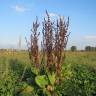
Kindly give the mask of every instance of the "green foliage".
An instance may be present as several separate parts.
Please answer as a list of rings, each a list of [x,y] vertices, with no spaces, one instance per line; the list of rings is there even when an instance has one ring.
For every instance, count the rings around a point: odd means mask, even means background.
[[[56,74],[54,73],[50,74],[49,72],[48,74],[48,78],[50,82],[51,85],[54,85],[55,84],[56,76],[55,78]]]
[[[96,70],[92,69],[89,67],[85,65],[81,65],[82,64],[78,65],[70,65],[72,66],[68,68],[69,65],[63,67],[65,67],[63,70],[64,74],[62,75],[64,75],[64,79],[61,85],[62,86],[58,86],[57,89],[61,91],[59,92],[65,96],[95,96],[96,94]]]
[[[55,79],[59,76],[54,73],[48,73],[46,69],[45,71],[45,68],[40,69],[40,70],[34,69],[34,71],[33,72],[33,67],[28,65],[25,71],[25,73],[24,71],[26,64],[22,63],[23,60],[19,61],[20,59],[19,60],[15,59],[7,60],[9,59],[4,57],[0,58],[0,64],[2,64],[0,71],[1,72],[0,79],[0,96],[95,96],[96,94],[96,53],[90,53],[92,52],[87,53],[83,52],[75,52],[71,53],[71,52],[66,54],[66,58],[64,66],[62,66],[62,71],[61,78],[62,76],[62,81],[58,84],[55,85],[57,79]],[[49,92],[48,89],[52,89],[54,91]],[[22,79],[23,80],[19,81],[21,79],[23,72],[24,74]],[[45,85],[42,85],[43,82],[44,82]],[[37,78],[37,82],[36,83],[36,78]],[[46,82],[48,83],[45,84],[45,81]],[[39,83],[39,84],[37,83],[38,81]],[[55,88],[54,85],[56,86]],[[35,71],[37,70],[37,72]],[[36,77],[40,77],[38,78]],[[43,81],[42,80],[43,77]],[[3,68],[5,69],[2,69]]]
[[[18,96],[32,96],[34,90],[32,86],[31,86],[25,82],[21,82],[16,86],[15,91],[15,95]]]
[[[39,87],[44,88],[48,85],[48,80],[46,76],[47,75],[42,75],[40,76],[36,76],[35,80],[36,82],[39,86]]]
[[[4,77],[3,76],[0,80],[0,96],[13,96],[15,88],[15,79],[13,74],[11,73],[7,74],[5,74]]]
[[[76,46],[72,46],[71,49],[71,51],[76,51],[77,49],[77,47]]]
[[[24,65],[21,63],[23,62],[21,62],[16,59],[11,59],[9,62],[10,68],[12,72],[13,70],[13,73],[17,76],[18,76],[19,79],[23,73],[24,69]]]
[[[38,75],[40,71],[39,69],[32,66],[31,67],[31,71],[36,75]]]

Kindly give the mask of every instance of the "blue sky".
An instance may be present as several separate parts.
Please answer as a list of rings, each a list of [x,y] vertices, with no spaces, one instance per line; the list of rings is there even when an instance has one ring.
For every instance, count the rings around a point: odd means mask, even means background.
[[[22,40],[23,44],[27,44],[25,42],[25,36],[28,37],[30,36],[30,31],[32,24],[32,23],[35,19],[37,15],[38,16],[40,23],[41,21],[45,15],[45,10],[49,10],[48,11],[52,18],[56,17],[58,15],[62,15],[66,17],[64,18],[70,17],[70,27],[69,31],[71,32],[69,39],[68,46],[67,46],[68,48],[73,45],[75,45],[80,49],[85,48],[83,47],[87,45],[96,46],[96,0],[0,0],[0,47],[10,46],[10,47],[14,46],[18,46],[18,40],[20,35],[22,36]]]

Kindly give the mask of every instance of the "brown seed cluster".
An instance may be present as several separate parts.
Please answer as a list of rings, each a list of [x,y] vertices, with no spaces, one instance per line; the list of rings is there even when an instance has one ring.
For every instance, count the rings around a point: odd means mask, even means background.
[[[64,48],[66,48],[66,45],[68,41],[68,36],[70,35],[67,35],[68,28],[69,24],[69,16],[68,19],[67,23],[64,22],[64,18],[60,17],[58,21],[57,19],[57,24],[55,34],[55,40],[54,53],[55,58],[56,62],[56,69],[58,73],[61,69],[61,66],[63,63],[65,55],[64,52]]]
[[[48,14],[46,10],[47,17],[47,21],[44,17],[43,28],[43,32],[42,30],[43,34],[43,38],[44,37],[43,39],[44,51],[45,55],[46,53],[47,60],[47,64],[48,70],[51,70],[51,66],[53,62],[53,23],[51,22],[49,14]]]
[[[53,22],[52,21],[50,18],[50,16],[46,10],[47,20],[45,17],[43,23],[43,27],[42,31],[43,37],[41,44],[41,50],[43,50],[42,53],[43,56],[40,56],[40,50],[38,48],[38,38],[39,34],[37,28],[38,30],[39,25],[37,21],[37,19],[35,23],[33,21],[33,27],[31,31],[32,31],[30,43],[30,47],[28,48],[29,52],[30,59],[36,68],[37,67],[42,66],[41,64],[43,63],[40,62],[38,62],[44,60],[48,63],[44,65],[45,64],[43,64],[43,68],[44,66],[49,70],[47,71],[51,71],[53,67],[51,66],[55,65],[54,68],[57,73],[59,73],[60,72],[62,67],[61,67],[63,63],[65,55],[64,54],[64,48],[66,48],[66,45],[68,41],[68,35],[69,37],[68,33],[69,20],[69,16],[68,18],[68,21],[66,22],[65,22],[63,17],[61,17],[58,19],[57,20],[56,24]],[[41,59],[43,60],[38,60]],[[40,58],[41,57],[43,58]]]
[[[39,59],[39,50],[38,46],[39,48],[38,43],[38,37],[40,33],[41,32],[38,33],[37,31],[39,30],[37,30],[39,26],[38,20],[37,18],[35,23],[34,21],[33,24],[31,31],[32,32],[30,38],[30,43],[26,43],[28,44],[28,47],[29,57],[32,63],[35,67],[39,67],[40,66]]]

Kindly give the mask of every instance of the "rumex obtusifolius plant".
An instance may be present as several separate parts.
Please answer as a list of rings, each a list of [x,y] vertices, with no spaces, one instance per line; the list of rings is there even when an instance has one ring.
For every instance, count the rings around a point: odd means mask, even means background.
[[[57,19],[57,23],[56,25],[51,21],[50,16],[46,10],[47,17],[47,21],[44,17],[44,19],[42,32],[43,36],[43,40],[41,42],[41,51],[42,49],[44,54],[45,54],[47,61],[47,65],[49,72],[51,68],[50,68],[53,63],[54,65],[54,61],[57,61],[55,65],[56,69],[58,70],[62,69],[59,67],[61,66],[63,61],[64,61],[64,53],[63,55],[64,51],[64,48],[66,48],[66,45],[68,41],[68,38],[69,34],[67,34],[69,23],[69,16],[68,19],[67,23],[65,22],[63,17],[60,17],[58,21]],[[40,52],[38,44],[38,37],[40,34],[40,32],[38,32],[39,22],[38,24],[38,20],[37,18],[35,24],[33,21],[33,28],[31,29],[32,33],[30,37],[30,41],[29,45],[30,44],[28,48],[29,53],[29,57],[32,62],[35,65],[33,66],[39,67],[39,66],[41,63],[39,59],[43,59],[41,58],[40,57]]]
[[[36,22],[33,22],[33,26],[31,30],[32,32],[30,36],[30,41],[28,44],[27,42],[28,46],[29,57],[33,67],[32,70],[36,74],[35,81],[37,84],[41,89],[39,89],[40,91],[43,87],[43,94],[44,92],[48,95],[49,94],[56,94],[55,91],[56,91],[55,88],[56,84],[60,83],[61,76],[60,76],[62,73],[62,64],[64,63],[64,59],[65,55],[64,50],[66,47],[68,40],[68,36],[69,36],[68,32],[69,20],[69,16],[67,22],[65,22],[63,17],[59,17],[57,20],[56,24],[51,20],[50,16],[46,10],[46,12],[47,18],[44,18],[42,32],[41,32],[43,37],[41,43],[41,50],[39,50],[38,37],[40,33],[38,30],[39,26],[38,19],[36,19]]]

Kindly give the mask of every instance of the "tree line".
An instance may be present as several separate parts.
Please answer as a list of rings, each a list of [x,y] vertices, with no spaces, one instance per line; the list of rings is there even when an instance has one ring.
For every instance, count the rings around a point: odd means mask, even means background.
[[[83,51],[96,51],[96,47],[90,46],[85,46],[84,50],[80,50]],[[77,46],[71,46],[70,50],[73,51],[77,51]]]

